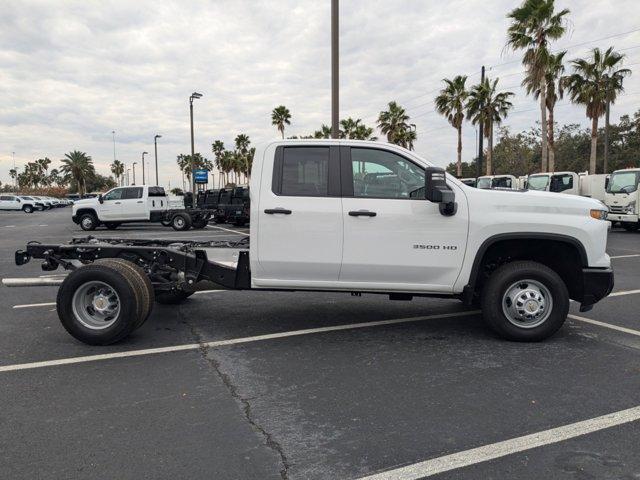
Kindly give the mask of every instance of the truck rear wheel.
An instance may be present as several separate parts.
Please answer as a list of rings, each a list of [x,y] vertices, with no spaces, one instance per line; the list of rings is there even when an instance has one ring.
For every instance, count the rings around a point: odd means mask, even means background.
[[[33,213],[34,209],[33,206],[29,205],[24,205],[22,208],[23,212],[28,213]]]
[[[556,272],[544,265],[531,261],[516,261],[499,267],[489,278],[482,292],[482,311],[485,322],[499,335],[509,340],[518,341],[541,341],[551,336],[561,328],[567,318],[569,307],[569,295],[566,285]]]
[[[90,213],[84,213],[80,218],[79,223],[81,228],[86,231],[92,231],[96,229],[99,223],[98,220],[94,214]]]
[[[183,231],[187,230],[191,227],[192,221],[191,223],[191,218],[188,214],[184,213],[178,213],[172,218],[171,223],[172,228],[177,231]]]
[[[198,219],[193,220],[192,224],[192,228],[197,229],[202,229],[206,227],[208,223],[208,220],[200,218]]]
[[[99,259],[94,263],[109,265],[127,275],[131,275],[141,299],[141,309],[139,313],[139,322],[136,329],[142,326],[148,318],[152,311],[155,298],[153,286],[149,278],[145,272],[141,267],[130,261],[120,258]]]
[[[189,292],[178,290],[173,291],[158,292],[155,297],[156,302],[163,304],[170,305],[182,303],[195,292]]]
[[[134,276],[127,270],[116,268],[113,264],[100,263],[89,265],[76,269],[67,276],[59,289],[56,302],[58,315],[63,326],[72,336],[84,343],[92,345],[108,345],[120,341],[131,333],[141,322],[140,316],[144,309],[144,301],[139,293]]]

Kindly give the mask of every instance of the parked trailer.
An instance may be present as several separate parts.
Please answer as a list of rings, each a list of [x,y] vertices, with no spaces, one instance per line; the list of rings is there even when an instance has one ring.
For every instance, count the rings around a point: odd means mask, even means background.
[[[585,311],[613,290],[613,273],[606,250],[607,232],[606,211],[597,200],[571,196],[559,205],[555,194],[471,189],[410,151],[394,145],[352,140],[284,140],[270,143],[256,152],[251,183],[251,237],[238,242],[78,238],[64,244],[30,242],[15,254],[15,263],[22,266],[34,258],[43,259],[42,268],[47,272],[62,267],[71,271],[62,282],[57,296],[57,311],[63,327],[77,339],[88,344],[107,345],[123,339],[147,320],[155,301],[172,304],[186,300],[204,280],[226,289],[276,291],[320,291],[387,294],[392,300],[410,300],[415,296],[461,299],[468,305],[480,305],[487,324],[505,339],[536,342],[554,334],[566,320],[571,298]],[[524,217],[536,229],[522,229]],[[365,172],[384,172],[383,178]]]

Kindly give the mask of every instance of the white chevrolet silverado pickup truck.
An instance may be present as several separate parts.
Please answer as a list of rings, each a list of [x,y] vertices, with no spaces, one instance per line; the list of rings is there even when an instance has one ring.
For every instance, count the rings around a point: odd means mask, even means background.
[[[200,229],[205,228],[209,220],[213,215],[213,211],[198,209],[170,208],[169,201],[163,187],[142,185],[143,186],[131,186],[117,187],[97,196],[76,201],[72,208],[72,220],[86,231],[91,231],[102,225],[111,230],[115,229],[124,223],[159,222],[166,226],[171,226],[176,230],[187,230],[192,227]]]
[[[537,341],[549,337],[561,327],[567,317],[570,298],[580,303],[583,312],[612,291],[613,275],[606,249],[608,226],[604,205],[592,199],[541,192],[475,189],[467,186],[408,150],[384,143],[343,140],[279,140],[256,152],[251,177],[251,236],[237,242],[76,238],[66,245],[30,243],[14,256],[19,266],[34,258],[44,259],[43,270],[53,270],[61,266],[72,271],[60,284],[56,307],[62,324],[75,338],[90,344],[109,344],[121,340],[147,320],[154,300],[164,303],[179,303],[191,295],[200,281],[210,281],[226,289],[308,291],[386,294],[393,300],[409,300],[417,296],[448,297],[481,306],[486,323],[503,338],[521,341]],[[51,278],[7,280],[6,285],[31,285],[61,282]]]

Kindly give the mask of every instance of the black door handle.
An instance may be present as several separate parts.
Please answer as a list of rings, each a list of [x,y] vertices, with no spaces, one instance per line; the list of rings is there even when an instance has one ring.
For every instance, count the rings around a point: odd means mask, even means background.
[[[375,212],[364,210],[359,210],[357,211],[349,211],[349,216],[353,216],[355,217],[359,216],[374,217],[378,214]]]
[[[280,208],[276,208],[274,209],[265,209],[264,212],[266,214],[280,214],[289,215],[293,212],[291,210]]]

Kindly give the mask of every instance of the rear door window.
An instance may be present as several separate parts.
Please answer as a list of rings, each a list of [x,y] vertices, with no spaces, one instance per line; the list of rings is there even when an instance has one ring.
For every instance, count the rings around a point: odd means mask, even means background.
[[[329,147],[285,147],[283,151],[279,186],[273,192],[285,196],[310,196],[321,197],[328,196],[330,150]]]
[[[122,197],[124,199],[137,199],[142,198],[143,191],[143,187],[128,187],[130,188],[126,188]]]

